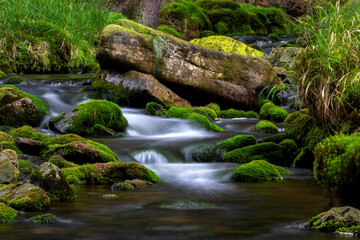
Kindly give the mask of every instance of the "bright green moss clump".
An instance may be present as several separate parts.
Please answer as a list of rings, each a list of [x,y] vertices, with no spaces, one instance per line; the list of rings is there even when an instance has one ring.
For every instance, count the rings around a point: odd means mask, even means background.
[[[223,148],[227,151],[231,151],[235,149],[240,148],[247,146],[256,144],[256,138],[252,135],[238,135],[217,143],[217,145]]]
[[[223,131],[223,129],[212,123],[209,120],[206,116],[200,114],[195,112],[196,110],[190,108],[190,109],[178,107],[171,107],[166,114],[167,119],[168,118],[172,118],[189,119],[198,122],[202,126],[207,129],[213,131]]]
[[[70,176],[73,176],[72,179],[77,179],[81,183],[94,184],[112,184],[120,181],[124,181],[128,179],[138,179],[156,183],[160,181],[160,178],[156,174],[156,173],[145,167],[139,164],[131,162],[133,163],[116,163],[94,164],[89,164],[77,167],[60,169],[62,171],[69,181],[71,180]]]
[[[105,162],[119,162],[119,157],[114,153],[106,146],[102,144],[86,139],[74,134],[68,134],[46,140],[41,143],[43,149],[42,154],[48,157],[50,157],[54,155],[58,155],[68,161],[80,164],[86,163]]]
[[[19,166],[19,170],[29,170],[33,169],[34,165],[34,164],[25,160],[20,159],[18,160]]]
[[[26,138],[28,139],[42,141],[48,139],[50,139],[50,136],[40,132],[29,126],[22,126],[22,127],[15,129],[9,132],[9,136],[10,135],[15,138],[18,137]]]
[[[278,127],[269,121],[265,120],[261,120],[255,127],[254,130],[258,132],[271,133],[277,133],[278,131]]]
[[[198,39],[194,39],[189,42],[199,46],[216,50],[231,53],[248,56],[259,57],[263,57],[264,53],[260,51],[254,49],[241,42],[235,40],[229,37],[223,36],[209,36],[211,37],[207,37]]]
[[[319,143],[316,147],[314,151],[315,160],[314,165],[314,174],[316,179],[327,191],[332,192],[340,196],[350,198],[356,198],[360,184],[360,134],[357,133],[351,136],[339,135],[330,137]]]
[[[230,109],[226,110],[222,110],[221,113],[221,118],[245,118],[246,116],[246,112],[242,110]]]
[[[248,163],[244,164],[237,168],[233,174],[232,178],[236,181],[243,182],[259,182],[270,181],[281,180],[282,178],[281,174],[292,174],[292,173],[286,170],[269,163],[267,161],[261,160],[255,160]],[[280,169],[281,173],[279,171]]]
[[[85,136],[94,135],[104,135],[103,132],[111,132],[120,133],[124,132],[128,124],[127,120],[123,116],[122,112],[119,106],[111,102],[104,100],[94,100],[81,104],[72,110],[72,112],[64,115],[63,116],[65,119],[69,114],[69,118],[71,118],[70,123],[65,129],[65,133],[73,133]],[[50,123],[50,127],[57,129],[56,124],[63,120],[63,117],[53,119]]]
[[[261,107],[260,112],[260,118],[263,119],[275,122],[284,122],[287,116],[289,115],[286,110],[278,106],[277,106],[271,102],[267,103],[266,103]]]
[[[0,202],[0,223],[9,223],[14,221],[17,215],[17,211],[12,208],[7,206],[3,203]]]

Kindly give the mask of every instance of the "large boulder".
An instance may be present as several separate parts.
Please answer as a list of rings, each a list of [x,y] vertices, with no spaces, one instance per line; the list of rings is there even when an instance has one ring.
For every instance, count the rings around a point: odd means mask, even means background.
[[[106,146],[102,144],[86,139],[74,134],[67,134],[53,138],[43,141],[41,145],[43,149],[41,153],[50,158],[55,155],[59,155],[66,160],[78,164],[94,163],[113,162],[119,162],[119,157],[114,153]]]
[[[9,206],[17,210],[26,211],[39,211],[49,209],[50,205],[50,199],[44,189],[33,185],[29,183],[25,183],[20,185],[18,184],[11,184],[4,186],[0,189],[0,202],[4,202]]]
[[[20,173],[17,167],[18,165],[17,159],[16,152],[12,150],[5,150],[0,153],[0,184],[4,184],[15,183],[17,182],[20,175]],[[14,156],[15,153],[15,158]]]
[[[179,106],[183,107],[190,106],[190,103],[180,97],[170,89],[165,86],[152,76],[153,75],[146,74],[131,70],[125,73],[121,73],[116,71],[102,70],[95,75],[92,85],[93,89],[97,90],[101,92],[109,93],[112,100],[118,103],[136,107],[145,107],[148,102],[154,101],[162,104],[166,106]]]
[[[47,109],[44,103],[38,98],[32,95],[22,92],[15,87],[10,85],[2,85],[0,88],[0,125],[14,126],[15,127],[25,125],[30,125],[35,126],[41,123],[42,118],[46,115]]]
[[[51,119],[49,124],[50,128],[57,131],[61,133],[73,133],[78,134],[84,136],[89,136],[115,135],[123,133],[128,125],[127,121],[123,115],[121,110],[119,106],[111,102],[104,100],[94,100],[79,105],[70,112]]]
[[[75,198],[75,194],[64,174],[60,170],[55,164],[49,162],[45,162],[36,169],[32,171],[29,179],[31,183],[41,187],[46,190],[51,200],[58,200],[62,201],[67,200],[72,200]]]
[[[277,76],[269,62],[261,58],[232,54],[204,48],[198,46],[128,20],[121,19],[114,24],[108,26],[103,30],[99,47],[97,53],[97,58],[102,69],[124,71],[133,70],[150,74],[180,95],[190,99],[195,103],[215,101],[233,104],[241,104],[248,105],[254,103],[257,96],[256,91],[272,83],[277,82]]]

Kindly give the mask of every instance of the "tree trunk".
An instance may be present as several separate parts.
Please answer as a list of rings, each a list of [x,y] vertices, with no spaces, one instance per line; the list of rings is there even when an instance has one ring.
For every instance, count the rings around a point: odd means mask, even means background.
[[[160,11],[162,7],[162,0],[110,0],[109,3],[115,4],[116,10],[121,12],[123,15],[132,20],[134,20],[141,24],[152,28],[157,29],[159,21],[160,15]]]

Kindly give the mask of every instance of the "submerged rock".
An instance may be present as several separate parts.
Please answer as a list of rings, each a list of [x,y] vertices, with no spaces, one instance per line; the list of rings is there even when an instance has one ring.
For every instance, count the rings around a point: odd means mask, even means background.
[[[114,184],[113,184],[111,188],[114,191],[131,191],[135,189],[135,188],[132,184],[125,182],[119,182]]]
[[[30,220],[31,223],[50,224],[48,223],[57,223],[61,220],[59,218],[52,214],[48,213],[49,214],[44,214],[31,217]]]
[[[92,88],[101,92],[105,92],[110,94],[112,100],[118,103],[124,104],[135,107],[145,107],[147,102],[156,101],[168,106],[179,106],[183,107],[190,106],[190,103],[180,97],[170,89],[162,84],[151,75],[133,71],[129,71],[122,73],[115,71],[102,70],[96,74],[93,80]]]
[[[121,19],[114,24],[108,26],[103,30],[97,54],[97,58],[100,64],[103,69],[128,71],[133,70],[152,75],[162,83],[166,85],[171,85],[171,89],[181,95],[191,96],[198,101],[210,101],[213,99],[233,104],[243,104],[248,105],[254,103],[257,96],[257,90],[262,88],[272,83],[277,83],[277,76],[269,62],[261,58],[226,53],[210,49],[203,48],[179,39],[128,20]]]
[[[75,194],[64,174],[60,170],[57,166],[49,162],[41,164],[37,169],[33,170],[30,176],[29,180],[31,183],[41,187],[46,190],[51,200],[58,200],[63,201],[68,200],[72,200],[75,198]]]
[[[123,115],[121,110],[119,106],[111,102],[104,100],[94,100],[79,105],[70,112],[51,119],[49,124],[50,128],[57,131],[61,133],[75,133],[84,136],[90,136],[115,135],[123,133],[128,125],[127,121]]]
[[[22,92],[15,87],[11,85],[2,85],[0,88],[0,125],[16,126],[29,125],[35,126],[41,123],[42,118],[46,115],[47,111],[45,104],[38,98],[32,95]]]
[[[50,199],[44,189],[35,186],[29,183],[23,183],[25,184],[17,185],[11,184],[4,186],[0,189],[0,202],[4,202],[11,207],[18,210],[25,211],[40,211],[44,210],[49,209],[50,205]]]
[[[150,182],[138,179],[133,179],[131,180],[126,180],[125,183],[127,183],[131,185],[135,188],[137,189],[140,188],[146,188],[152,185],[152,183]]]
[[[43,149],[42,152],[45,156],[50,157],[57,155],[63,158],[68,161],[78,164],[92,163],[113,162],[119,162],[119,157],[114,153],[106,146],[102,144],[86,139],[74,134],[67,134],[57,137],[53,138],[43,141],[41,145]]]
[[[354,235],[360,235],[360,210],[354,208],[349,206],[343,207],[335,207],[326,212],[324,212],[312,218],[306,225],[307,228],[324,232],[333,232],[344,233]]]

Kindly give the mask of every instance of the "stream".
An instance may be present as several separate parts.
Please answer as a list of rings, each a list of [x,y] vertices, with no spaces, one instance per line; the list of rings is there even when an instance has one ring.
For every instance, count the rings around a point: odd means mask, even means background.
[[[215,122],[226,131],[217,133],[203,130],[195,123],[185,120],[148,116],[143,109],[138,109],[122,107],[123,112],[129,123],[126,134],[119,138],[90,138],[93,140],[105,144],[125,162],[134,161],[143,164],[157,173],[163,181],[148,188],[129,192],[111,192],[111,186],[75,186],[77,198],[71,202],[52,202],[50,212],[63,220],[59,224],[32,224],[26,219],[40,213],[20,212],[17,223],[0,225],[0,239],[26,240],[93,240],[138,239],[155,240],[200,239],[220,240],[241,239],[304,239],[311,240],[334,239],[344,239],[341,236],[297,229],[296,224],[303,223],[313,216],[331,207],[329,200],[324,197],[310,170],[302,169],[291,169],[295,174],[277,182],[255,183],[235,183],[230,180],[232,172],[240,165],[232,163],[202,163],[192,162],[191,151],[203,143],[214,143],[239,134],[252,134],[259,139],[270,135],[250,132],[250,130],[259,121],[254,119],[222,119]],[[91,75],[70,75],[23,75],[31,79],[28,84],[16,85],[19,89],[42,98],[49,104],[50,114],[37,129],[50,135],[57,135],[46,127],[49,119],[73,108],[79,104],[90,100],[92,92],[78,91],[90,81]],[[105,199],[100,196],[111,193],[117,194],[119,198]],[[282,125],[278,124],[279,130],[283,129]]]

